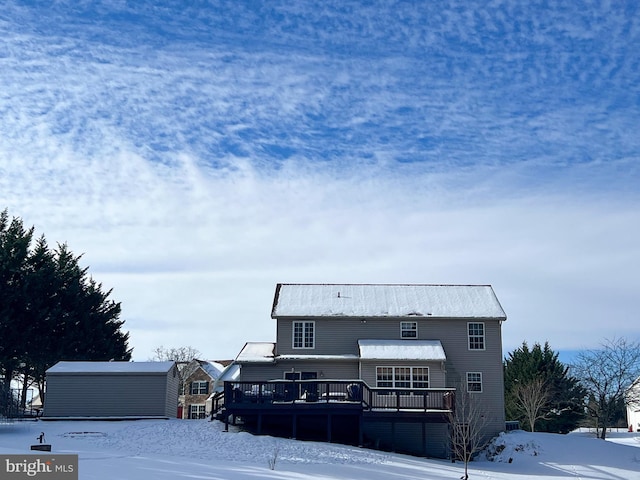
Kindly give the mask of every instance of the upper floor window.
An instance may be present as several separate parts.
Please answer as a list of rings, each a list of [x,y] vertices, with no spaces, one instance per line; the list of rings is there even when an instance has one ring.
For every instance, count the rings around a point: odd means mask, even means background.
[[[485,350],[485,329],[484,323],[468,323],[468,342],[470,350]]]
[[[482,391],[482,372],[467,372],[467,392],[474,393],[472,392],[481,393]]]
[[[311,321],[295,321],[293,324],[293,348],[310,349],[315,348],[315,322]]]
[[[206,394],[210,392],[208,392],[209,386],[209,382],[205,381],[195,381],[191,383],[190,394],[194,395],[201,394]]]
[[[417,322],[401,322],[400,326],[401,330],[401,338],[417,338]]]

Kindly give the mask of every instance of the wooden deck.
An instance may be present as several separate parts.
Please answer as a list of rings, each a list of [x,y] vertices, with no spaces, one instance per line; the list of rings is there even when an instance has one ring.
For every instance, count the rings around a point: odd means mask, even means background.
[[[448,423],[455,401],[455,388],[405,389],[371,388],[361,380],[282,380],[263,382],[225,382],[224,406],[218,417],[224,420],[228,430],[229,422],[240,421],[249,429],[258,434],[267,433],[295,438],[308,436],[314,431],[318,439],[362,445],[363,422]]]

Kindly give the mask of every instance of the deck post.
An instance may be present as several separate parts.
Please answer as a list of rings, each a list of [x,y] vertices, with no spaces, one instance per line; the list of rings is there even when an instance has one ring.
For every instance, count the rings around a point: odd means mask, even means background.
[[[396,450],[395,446],[396,442],[395,433],[396,428],[395,430],[396,423],[395,419],[392,419],[391,422],[391,448],[392,452],[395,452]]]
[[[358,428],[358,445],[359,447],[363,447],[364,442],[363,441],[363,423],[364,423],[362,411],[361,411],[359,415]]]
[[[297,414],[293,413],[292,416],[292,439],[294,439],[294,441],[297,437]]]
[[[332,417],[331,413],[327,413],[327,442],[331,444],[332,438]]]
[[[259,411],[257,421],[257,434],[260,435],[262,434],[262,413],[263,412]]]

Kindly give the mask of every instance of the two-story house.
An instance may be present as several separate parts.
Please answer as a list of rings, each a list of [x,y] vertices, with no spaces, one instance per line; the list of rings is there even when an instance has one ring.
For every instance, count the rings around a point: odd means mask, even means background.
[[[207,418],[211,413],[212,407],[212,403],[210,398],[214,390],[214,385],[224,369],[222,363],[205,361],[194,359],[182,368],[181,373],[183,377],[182,388],[182,393],[179,398],[179,418],[188,419],[200,419]]]
[[[467,394],[480,404],[485,420],[482,435],[491,437],[505,428],[501,325],[506,316],[491,286],[481,285],[290,284],[277,284],[271,315],[276,321],[276,343],[247,343],[234,362],[241,367],[238,381],[225,383],[225,419],[238,419],[256,432],[358,444],[427,456],[446,457],[449,453],[450,424],[455,410],[456,395]]]

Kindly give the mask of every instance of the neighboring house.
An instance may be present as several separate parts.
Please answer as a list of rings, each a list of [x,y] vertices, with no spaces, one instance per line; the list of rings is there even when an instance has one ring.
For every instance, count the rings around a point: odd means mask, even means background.
[[[175,362],[60,362],[46,371],[46,385],[43,418],[170,418],[176,418],[179,378]]]
[[[630,431],[636,432],[640,432],[640,376],[631,386],[628,391],[626,400],[627,406],[627,419]]]
[[[221,417],[228,421],[237,419],[258,432],[281,434],[299,438],[327,439],[428,456],[445,457],[449,455],[449,428],[456,394],[469,392],[481,406],[485,424],[482,434],[487,439],[505,429],[501,326],[506,316],[490,285],[382,285],[360,284],[277,284],[271,316],[276,322],[276,343],[247,343],[236,359],[240,372],[238,381],[225,383],[225,409]]]
[[[194,360],[182,369],[183,381],[183,393],[180,400],[182,409],[177,410],[182,414],[178,417],[185,419],[201,419],[210,416],[212,407],[211,402],[211,395],[214,390],[215,383],[220,376],[225,367],[222,363],[198,360]]]

